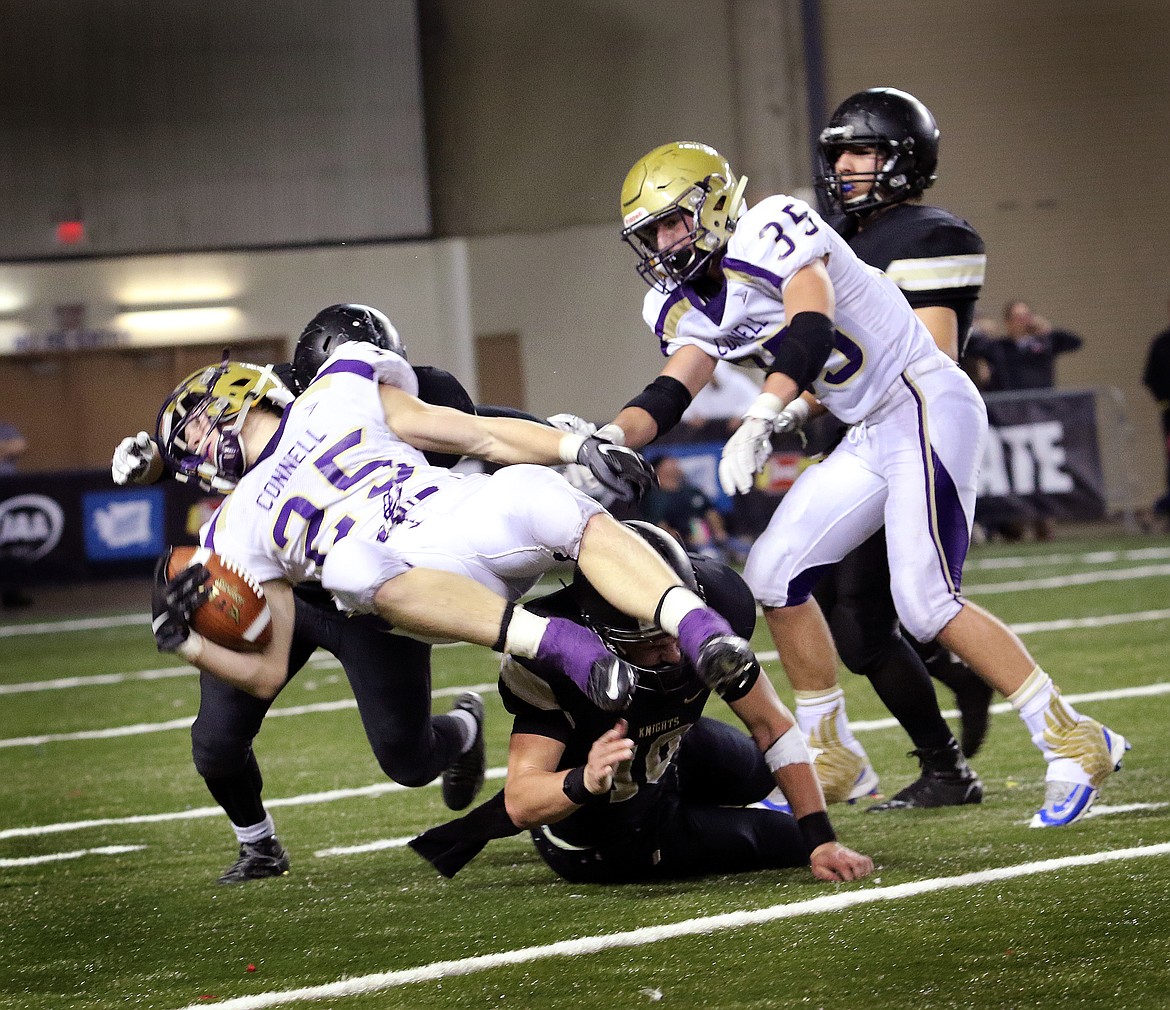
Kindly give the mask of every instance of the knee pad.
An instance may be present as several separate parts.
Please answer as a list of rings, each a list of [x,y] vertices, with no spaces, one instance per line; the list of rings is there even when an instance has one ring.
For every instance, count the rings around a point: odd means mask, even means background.
[[[199,775],[207,780],[229,777],[245,771],[248,766],[251,752],[251,740],[244,740],[200,730],[198,722],[192,727],[192,756],[194,765]]]

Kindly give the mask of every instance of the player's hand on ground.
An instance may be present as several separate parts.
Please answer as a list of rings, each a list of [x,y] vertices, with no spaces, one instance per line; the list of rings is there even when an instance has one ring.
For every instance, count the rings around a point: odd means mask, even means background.
[[[615,725],[613,729],[607,731],[595,741],[591,748],[584,770],[584,782],[587,789],[595,795],[601,795],[610,791],[617,767],[624,761],[632,760],[634,753],[634,742],[626,736],[629,724],[622,718]]]
[[[813,875],[818,879],[824,881],[843,881],[859,879],[873,873],[874,865],[872,859],[835,841],[823,843],[812,852],[810,859]]]
[[[191,636],[190,620],[193,614],[210,596],[210,572],[202,564],[186,567],[171,580],[167,581],[167,568],[170,552],[166,551],[159,559],[155,567],[152,591],[152,626],[159,652],[179,652]]]
[[[161,464],[156,444],[146,431],[140,431],[137,435],[124,438],[115,449],[111,462],[111,473],[114,483],[121,485],[151,482],[151,475]]]

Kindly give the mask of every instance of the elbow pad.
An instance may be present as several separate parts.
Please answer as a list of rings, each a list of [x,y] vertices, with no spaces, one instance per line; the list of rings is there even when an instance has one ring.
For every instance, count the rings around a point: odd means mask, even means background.
[[[785,335],[774,354],[774,359],[766,374],[781,373],[793,379],[801,391],[809,390],[823,369],[834,347],[835,331],[832,321],[820,312],[806,311],[797,314],[789,321]]]
[[[675,426],[691,402],[692,395],[685,385],[673,377],[660,375],[641,392],[627,403],[624,407],[637,407],[646,411],[655,421],[659,435],[663,434]]]

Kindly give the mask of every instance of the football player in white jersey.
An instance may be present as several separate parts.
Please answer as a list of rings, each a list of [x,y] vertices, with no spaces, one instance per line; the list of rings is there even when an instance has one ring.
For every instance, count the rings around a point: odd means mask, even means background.
[[[727,160],[707,145],[685,141],[658,147],[633,165],[622,189],[623,236],[639,256],[639,273],[650,285],[642,312],[669,359],[659,376],[598,433],[640,448],[671,427],[721,359],[757,364],[767,370],[764,391],[724,448],[719,477],[727,493],[746,493],[771,452],[771,438],[784,409],[806,391],[852,429],[824,462],[807,469],[787,494],[748,559],[744,575],[761,605],[788,678],[807,702],[820,695],[842,741],[859,749],[843,715],[832,636],[811,593],[821,567],[835,563],[885,524],[894,601],[903,624],[921,642],[937,638],[1010,700],[1048,763],[1045,800],[1031,822],[1038,827],[1070,824],[1089,809],[1103,780],[1118,767],[1128,744],[1123,738],[1072,708],[1014,634],[993,615],[961,597],[960,583],[975,501],[976,479],[987,423],[983,402],[965,374],[935,343],[894,282],[858,259],[845,241],[805,202],[782,194],[749,207]]]
[[[291,584],[317,580],[349,612],[376,613],[401,632],[430,640],[462,640],[549,661],[565,672],[596,704],[613,711],[627,706],[637,681],[633,667],[607,651],[599,636],[567,620],[541,618],[514,604],[542,573],[573,559],[613,604],[636,618],[668,624],[703,676],[716,685],[740,678],[758,664],[748,644],[678,578],[647,545],[547,465],[578,461],[616,492],[634,497],[646,489],[652,474],[640,456],[627,449],[525,420],[478,417],[418,400],[415,374],[404,358],[370,343],[341,344],[294,403],[266,368],[228,361],[194,373],[181,383],[160,412],[157,436],[173,470],[229,495],[201,533],[204,545],[235,561],[262,583],[272,612],[273,640],[261,653],[228,650],[191,631],[187,624],[203,580],[198,572],[177,575],[155,606],[158,644],[234,686],[264,698],[278,692],[286,677],[293,618]],[[491,475],[457,473],[427,463],[423,450],[460,453],[510,465]]]

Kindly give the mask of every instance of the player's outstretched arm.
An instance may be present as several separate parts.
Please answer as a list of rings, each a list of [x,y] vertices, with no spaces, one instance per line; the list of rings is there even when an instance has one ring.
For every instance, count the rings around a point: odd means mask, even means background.
[[[828,816],[822,791],[812,763],[812,755],[792,715],[780,700],[768,678],[762,674],[744,697],[729,704],[743,722],[760,748],[777,784],[787,798],[810,852],[810,867],[814,876],[823,881],[854,880],[868,875],[873,869],[872,859],[839,843]]]
[[[549,425],[508,417],[487,418],[425,403],[395,387],[383,385],[380,389],[387,424],[398,437],[419,449],[460,454],[504,464],[531,463],[550,465],[577,463],[587,467],[604,486],[626,501],[636,500],[653,484],[653,469],[637,453],[595,435],[564,433]]]
[[[715,360],[698,346],[686,345],[681,347],[669,358],[660,375],[624,406],[613,421],[598,430],[598,434],[633,448],[641,448],[672,429],[678,422],[693,398],[710,380],[715,368]]]
[[[153,484],[164,476],[165,467],[162,456],[155,441],[146,431],[139,431],[137,435],[124,437],[115,449],[111,461],[111,475],[114,482],[119,485],[136,484]]]

